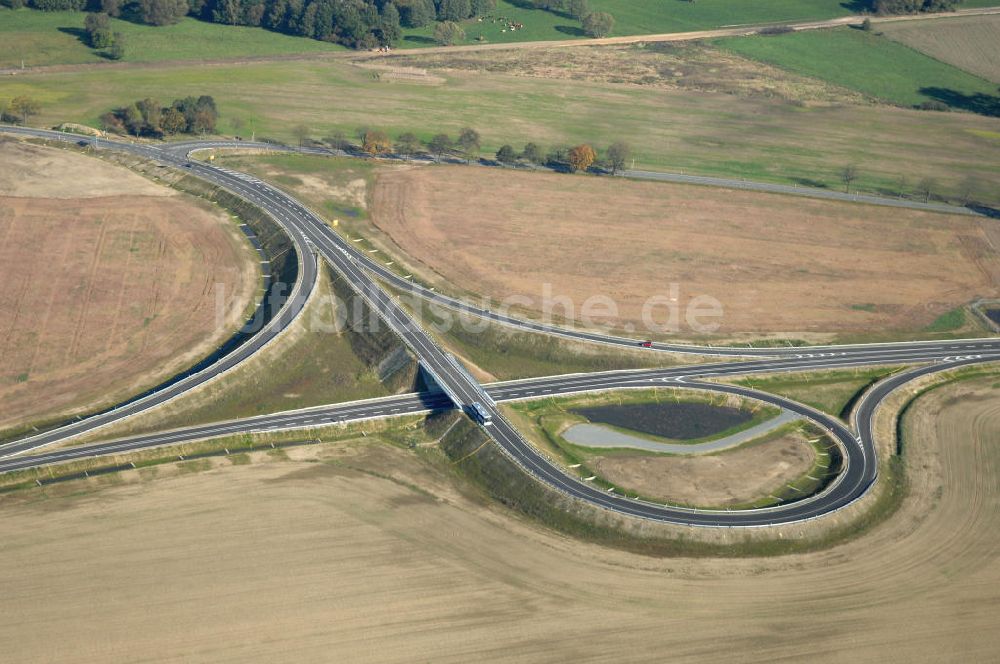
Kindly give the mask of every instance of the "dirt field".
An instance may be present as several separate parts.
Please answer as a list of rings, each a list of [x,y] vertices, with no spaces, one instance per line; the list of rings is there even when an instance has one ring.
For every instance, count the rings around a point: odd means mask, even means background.
[[[937,59],[948,63],[994,82],[1000,84],[1000,15],[952,18],[944,21],[886,23],[878,28],[891,38]]]
[[[815,451],[801,434],[790,433],[777,439],[720,454],[700,456],[619,455],[591,458],[588,463],[598,475],[612,484],[654,499],[667,500],[682,504],[722,507],[751,502],[780,490],[809,471],[815,459]]]
[[[703,43],[663,43],[644,45],[534,49],[515,49],[491,52],[461,52],[396,54],[388,63],[383,58],[372,58],[364,64],[383,72],[381,76],[398,77],[413,80],[433,81],[435,70],[484,72],[543,78],[594,81],[609,83],[625,83],[657,88],[712,92],[823,103],[871,103],[864,95],[739,56]]]
[[[705,295],[722,302],[723,317],[705,321],[721,323],[716,335],[782,333],[811,338],[883,330],[919,330],[943,313],[976,297],[1000,292],[1000,231],[986,222],[962,217],[702,187],[454,167],[397,168],[378,175],[372,219],[406,254],[457,287],[502,301],[513,295],[530,298],[537,312],[545,299],[571,298],[577,318],[586,299],[597,294],[611,298],[618,306],[618,316],[591,316],[596,321],[617,325],[640,324],[646,298],[661,296],[651,313],[656,325],[667,325],[671,298],[678,297],[680,331],[693,336],[684,314],[693,297]],[[552,306],[557,319],[566,308]]]
[[[0,328],[0,428],[10,428],[95,408],[126,397],[167,378],[208,353],[235,330],[257,289],[257,258],[228,219],[210,207],[102,161],[55,149],[5,142],[0,144],[1,171],[0,195],[0,277],[5,285],[0,295],[0,307],[6,313]],[[222,326],[216,320],[216,284],[223,285],[228,309]]]
[[[1000,516],[997,482],[1000,455],[1000,401],[993,376],[970,388],[956,385],[924,398],[907,448],[911,466],[921,473],[897,517],[858,541],[825,552],[775,559],[720,560],[654,559],[591,546],[549,533],[461,496],[447,472],[433,471],[411,452],[366,440],[327,448],[336,463],[254,459],[246,466],[219,460],[211,471],[172,473],[167,468],[125,474],[130,483],[97,490],[101,480],[15,494],[0,497],[0,540],[5,564],[0,569],[6,619],[0,622],[0,637],[10,660],[41,662],[141,659],[145,661],[467,661],[595,662],[614,658],[632,661],[703,661],[736,651],[741,662],[769,662],[786,659],[930,662],[991,660],[1000,645],[995,609],[1000,597]],[[293,455],[315,455],[319,448],[299,448]]]

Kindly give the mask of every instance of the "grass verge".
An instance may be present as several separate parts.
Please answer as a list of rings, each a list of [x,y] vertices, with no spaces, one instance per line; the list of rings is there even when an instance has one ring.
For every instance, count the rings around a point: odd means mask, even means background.
[[[789,398],[831,415],[845,419],[849,416],[855,402],[866,389],[880,380],[903,369],[903,367],[877,367],[848,370],[823,371],[759,376],[730,381],[734,384],[745,386]]]

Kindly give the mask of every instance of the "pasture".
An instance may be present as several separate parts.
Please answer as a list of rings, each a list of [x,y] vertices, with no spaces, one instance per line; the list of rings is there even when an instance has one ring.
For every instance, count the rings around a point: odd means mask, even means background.
[[[1000,120],[959,113],[944,114],[913,111],[889,107],[802,103],[773,98],[585,81],[543,79],[474,72],[447,72],[426,80],[398,80],[376,75],[369,69],[338,61],[257,63],[234,65],[134,67],[116,70],[114,77],[98,70],[26,74],[0,79],[0,103],[22,94],[37,98],[43,106],[31,123],[50,127],[66,120],[98,125],[100,116],[111,108],[149,95],[165,102],[186,95],[213,94],[221,109],[220,133],[243,133],[295,142],[295,126],[302,124],[313,138],[323,138],[338,130],[353,136],[359,126],[374,126],[395,135],[408,130],[425,139],[441,131],[456,136],[463,127],[475,127],[483,134],[483,153],[489,155],[506,142],[519,148],[531,140],[545,148],[588,142],[602,149],[617,139],[636,146],[636,167],[840,188],[839,171],[850,163],[859,167],[854,189],[915,195],[915,184],[926,178],[935,179],[934,196],[959,196],[965,180],[980,180],[983,202],[999,203],[1000,156]]]
[[[124,35],[126,47],[125,62],[150,63],[165,61],[209,61],[217,59],[254,58],[344,52],[344,48],[334,44],[277,33],[258,28],[222,25],[186,18],[173,26],[149,26],[112,18],[112,29]],[[27,9],[15,10],[0,7],[0,68],[19,68],[23,62],[26,67],[67,64],[87,64],[109,62],[103,53],[86,45],[83,28],[85,12],[46,12]]]
[[[829,30],[718,39],[712,43],[743,55],[785,68],[796,73],[817,78],[858,91],[878,99],[905,106],[915,106],[927,102],[942,102],[958,110],[975,110],[971,100],[976,95],[996,95],[996,86],[988,81],[879,35],[847,27]],[[942,21],[930,21],[926,25],[936,25]],[[924,22],[913,22],[913,26],[922,26]]]

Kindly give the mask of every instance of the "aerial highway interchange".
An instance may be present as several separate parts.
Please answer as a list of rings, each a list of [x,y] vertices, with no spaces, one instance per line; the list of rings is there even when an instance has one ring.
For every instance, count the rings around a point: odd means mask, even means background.
[[[491,311],[431,290],[402,277],[357,250],[322,219],[286,193],[256,178],[189,158],[191,152],[208,148],[269,147],[237,142],[197,142],[159,146],[85,138],[52,131],[3,127],[2,131],[47,140],[90,143],[95,149],[123,151],[189,172],[259,207],[284,229],[294,245],[299,261],[298,277],[283,307],[260,331],[212,363],[118,407],[33,436],[0,445],[0,473],[231,434],[306,429],[340,423],[457,408],[468,411],[473,404],[483,404],[493,424],[483,428],[506,455],[537,480],[562,493],[612,511],[646,519],[694,526],[753,527],[803,521],[836,511],[863,497],[877,479],[878,469],[873,422],[878,407],[891,392],[922,376],[958,367],[1000,360],[1000,339],[980,339],[809,347],[747,348],[654,343],[649,351],[711,356],[725,361],[666,368],[565,375],[481,385],[409,315],[380,282],[458,311],[531,332],[621,347],[636,347],[637,340],[539,323]],[[659,386],[728,393],[773,404],[802,416],[826,430],[843,451],[844,467],[836,479],[818,495],[768,508],[737,511],[696,510],[642,501],[614,491],[606,491],[568,475],[526,440],[498,409],[497,403],[591,391]],[[401,338],[442,392],[402,395],[249,418],[43,452],[44,448],[101,428],[161,404],[222,375],[273,342],[298,317],[315,283],[318,268],[317,255],[330,264]],[[711,378],[868,365],[919,365],[877,383],[865,393],[852,412],[851,425],[796,402],[749,388],[705,381]],[[954,207],[953,211],[967,214],[971,211]]]

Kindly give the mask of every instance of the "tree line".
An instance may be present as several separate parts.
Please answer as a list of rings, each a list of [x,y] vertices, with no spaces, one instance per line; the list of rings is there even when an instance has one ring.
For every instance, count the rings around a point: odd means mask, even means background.
[[[187,16],[214,23],[260,27],[283,33],[343,44],[355,48],[372,48],[390,45],[402,38],[402,27],[422,27],[435,21],[454,22],[485,15],[495,10],[497,0],[362,0],[4,0],[10,6],[16,8],[26,5],[40,10],[53,11],[63,10],[84,11],[159,26],[172,24]],[[113,36],[94,31],[101,39],[96,40],[111,47],[115,40]]]
[[[469,19],[488,16],[497,9],[497,0],[1,0],[12,8],[27,6],[44,11],[82,11],[158,26],[173,24],[187,16],[214,23],[259,27],[282,33],[337,43],[360,49],[390,46],[402,38],[402,28],[420,28],[435,23],[434,39],[443,44],[453,44],[466,39],[460,23]],[[590,12],[586,0],[523,0],[532,6],[562,14],[580,21],[585,33],[593,37],[607,36],[613,30],[614,18],[606,12]],[[115,50],[114,44],[121,42],[121,36],[110,32],[110,24],[94,30],[87,28],[88,42],[103,44],[94,48],[110,48],[109,57],[121,58],[123,46]],[[106,21],[103,17],[91,21]]]
[[[392,156],[407,158],[429,156],[439,161],[446,158],[459,158],[469,162],[481,160],[482,140],[480,133],[472,128],[464,128],[455,136],[444,133],[437,133],[426,139],[422,139],[412,132],[403,132],[393,139],[384,131],[363,127],[357,129],[355,141],[338,131],[321,141],[309,139],[309,129],[302,124],[291,129],[300,145],[320,145],[351,153],[366,154],[373,157]],[[507,166],[527,165],[548,167],[554,170],[569,172],[602,171],[617,174],[625,170],[632,157],[631,147],[623,141],[616,141],[600,153],[588,143],[571,146],[559,146],[546,150],[534,142],[527,142],[520,151],[507,143],[499,148],[489,161]]]
[[[876,13],[893,15],[952,11],[961,0],[869,0],[869,8]]]
[[[146,98],[108,112],[101,117],[101,122],[105,131],[142,137],[160,138],[178,133],[199,134],[214,133],[219,115],[214,99],[206,94],[199,97],[190,96],[175,100],[168,106],[162,106],[159,101],[153,98]]]

